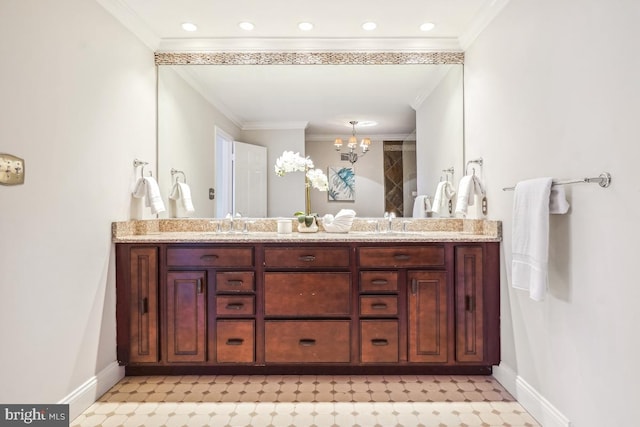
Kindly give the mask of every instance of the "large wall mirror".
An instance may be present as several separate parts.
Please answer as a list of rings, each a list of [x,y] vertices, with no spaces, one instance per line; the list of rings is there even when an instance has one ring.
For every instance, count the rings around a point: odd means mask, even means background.
[[[243,216],[245,203],[266,203],[265,216],[288,217],[304,207],[304,180],[301,172],[279,177],[274,173],[274,161],[286,150],[310,156],[317,167],[326,171],[350,167],[355,177],[355,192],[350,196],[330,201],[327,193],[311,191],[312,210],[318,214],[335,213],[343,208],[354,209],[359,217],[381,217],[385,211],[393,210],[400,216],[411,216],[415,195],[433,195],[439,181],[448,178],[455,187],[463,171],[463,54],[376,54],[355,56],[327,53],[310,59],[304,53],[282,58],[276,54],[227,54],[223,57],[199,56],[195,54],[157,54],[158,74],[158,180],[166,202],[174,183],[186,181],[190,186],[195,212],[187,214],[170,202],[168,216],[219,217],[232,211],[228,194],[232,194]],[[241,190],[234,188],[231,159],[223,154],[225,141],[266,148],[266,172],[251,172],[257,179]],[[354,163],[344,160],[334,147],[334,138],[341,137],[345,142],[354,131],[350,121],[358,121],[355,131],[357,138],[371,138],[370,150]],[[452,167],[454,174],[442,172]]]

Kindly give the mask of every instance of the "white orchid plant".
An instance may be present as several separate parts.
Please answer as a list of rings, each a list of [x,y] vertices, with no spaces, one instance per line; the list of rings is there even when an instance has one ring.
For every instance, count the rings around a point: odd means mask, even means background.
[[[283,176],[291,172],[305,172],[305,212],[299,211],[294,214],[298,219],[300,223],[304,222],[308,227],[312,224],[316,214],[311,213],[310,196],[310,189],[314,188],[320,191],[328,191],[328,178],[321,169],[314,169],[314,164],[310,157],[304,157],[298,153],[291,151],[284,151],[282,155],[276,160],[275,167],[275,173],[279,176]]]

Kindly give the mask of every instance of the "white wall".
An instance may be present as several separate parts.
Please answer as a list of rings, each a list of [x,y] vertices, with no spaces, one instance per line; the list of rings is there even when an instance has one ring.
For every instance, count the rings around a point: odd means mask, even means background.
[[[640,290],[637,265],[640,207],[638,120],[640,116],[638,73],[640,62],[638,55],[640,5],[637,1],[557,0],[528,1],[512,0],[466,53],[465,70],[466,146],[468,158],[479,156],[484,158],[490,217],[504,221],[502,284],[502,361],[577,427],[622,426],[637,425],[640,375],[636,365],[640,348],[638,336]],[[602,189],[594,184],[580,184],[566,187],[572,208],[568,215],[551,217],[549,294],[544,302],[533,302],[522,292],[509,287],[512,193],[500,190],[524,179],[543,176],[573,178],[597,175],[608,170],[614,178],[610,189]],[[551,419],[544,419],[543,425],[555,425]]]
[[[131,186],[135,178],[132,162],[137,157],[155,164],[155,71],[152,53],[95,2],[80,0],[49,1],[29,0],[3,0],[0,4],[0,51],[3,61],[0,84],[0,151],[23,157],[27,163],[25,185],[0,188],[0,340],[0,403],[53,403],[63,400],[69,393],[114,364],[116,356],[114,256],[110,233],[111,221],[129,219]]]
[[[305,210],[304,176],[302,172],[293,173],[280,177],[275,174],[274,166],[277,158],[281,156],[284,151],[293,151],[305,156],[304,129],[261,129],[257,130],[244,130],[241,137],[243,142],[267,147],[267,190],[268,194],[267,217],[293,217],[293,212]]]
[[[464,175],[463,156],[463,87],[462,83],[463,73],[462,67],[453,65],[437,86],[416,110],[416,130],[417,144],[416,148],[417,166],[417,190],[420,195],[430,195],[432,200],[440,178],[445,174],[441,171],[454,166],[455,172],[452,184],[457,188],[458,180]]]
[[[215,127],[218,126],[233,137],[238,138],[241,130],[199,94],[171,67],[161,66],[158,70],[158,166],[159,182],[167,210],[162,216],[167,217],[174,212],[170,207],[168,196],[175,180],[172,180],[170,172],[172,168],[184,171],[190,188],[195,212],[188,216],[197,217],[215,217],[215,201],[208,198],[209,188],[216,188],[215,175]]]
[[[369,152],[354,164],[356,197],[354,202],[340,201],[333,201],[329,202],[327,192],[320,192],[314,189],[311,194],[312,211],[317,213],[321,216],[328,213],[334,215],[338,213],[340,209],[354,209],[358,217],[382,217],[384,210],[384,178],[382,141],[372,140]],[[308,141],[306,145],[307,153],[312,159],[316,168],[320,168],[327,174],[329,166],[351,167],[349,161],[340,161],[340,153],[336,152],[332,141],[321,142],[317,141]]]

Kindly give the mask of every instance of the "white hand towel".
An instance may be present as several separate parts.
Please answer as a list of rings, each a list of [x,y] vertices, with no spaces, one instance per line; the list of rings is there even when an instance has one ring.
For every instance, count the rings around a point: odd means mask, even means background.
[[[566,214],[568,211],[570,206],[566,199],[565,190],[563,186],[558,185],[554,186],[552,185],[550,193],[549,210],[551,214]]]
[[[132,193],[135,198],[145,198],[145,206],[150,207],[153,214],[156,214],[165,211],[165,207],[161,197],[159,187],[156,181],[153,177],[146,177],[142,178],[139,178]]]
[[[413,218],[427,218],[426,211],[427,213],[428,196],[424,195],[420,195],[415,198],[413,210]]]
[[[449,204],[450,200],[454,197],[456,193],[453,187],[449,181],[443,181],[438,184],[434,198],[434,201],[432,209],[436,213],[441,217],[450,217]]]
[[[543,300],[547,289],[548,273],[549,207],[552,179],[547,177],[518,182],[515,189],[513,216],[512,249],[512,286],[517,289],[528,290],[531,298],[536,301]]]
[[[192,201],[190,187],[185,183],[181,183],[179,182],[174,185],[171,193],[169,198],[181,203],[182,208],[188,212],[194,212],[195,210]]]
[[[478,177],[474,174],[464,176],[460,181],[458,191],[458,195],[455,212],[465,217],[467,214],[469,206],[473,206],[475,202],[475,196],[477,195],[481,196],[485,194],[485,191]]]

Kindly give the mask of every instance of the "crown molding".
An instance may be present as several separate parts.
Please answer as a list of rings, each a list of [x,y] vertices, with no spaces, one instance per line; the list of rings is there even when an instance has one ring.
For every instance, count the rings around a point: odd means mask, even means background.
[[[357,136],[365,136],[369,138],[374,142],[381,141],[404,141],[409,139],[414,133],[408,134],[404,133],[400,134],[374,134],[362,133]],[[305,141],[310,142],[323,142],[332,143],[336,137],[341,137],[346,140],[351,135],[327,134],[306,134],[305,137]]]
[[[297,38],[275,37],[252,38],[246,37],[231,37],[229,38],[218,38],[162,39],[158,51],[163,52],[179,51],[184,52],[324,52],[342,52],[346,51],[375,52],[391,51],[398,52],[426,52],[449,51],[462,51],[457,38],[418,38],[411,37],[383,38],[323,38],[301,37]]]
[[[502,10],[509,2],[509,0],[487,0],[487,3],[483,6],[467,28],[458,38],[459,45],[462,50],[466,51],[473,43],[489,24]]]
[[[161,44],[161,40],[159,36],[153,32],[149,26],[132,10],[124,3],[120,0],[96,0],[101,6],[111,14],[127,29],[131,32],[147,46],[153,51],[157,51]]]
[[[275,122],[263,121],[257,121],[253,122],[245,122],[241,127],[242,131],[257,130],[305,130],[308,125],[308,121]]]

